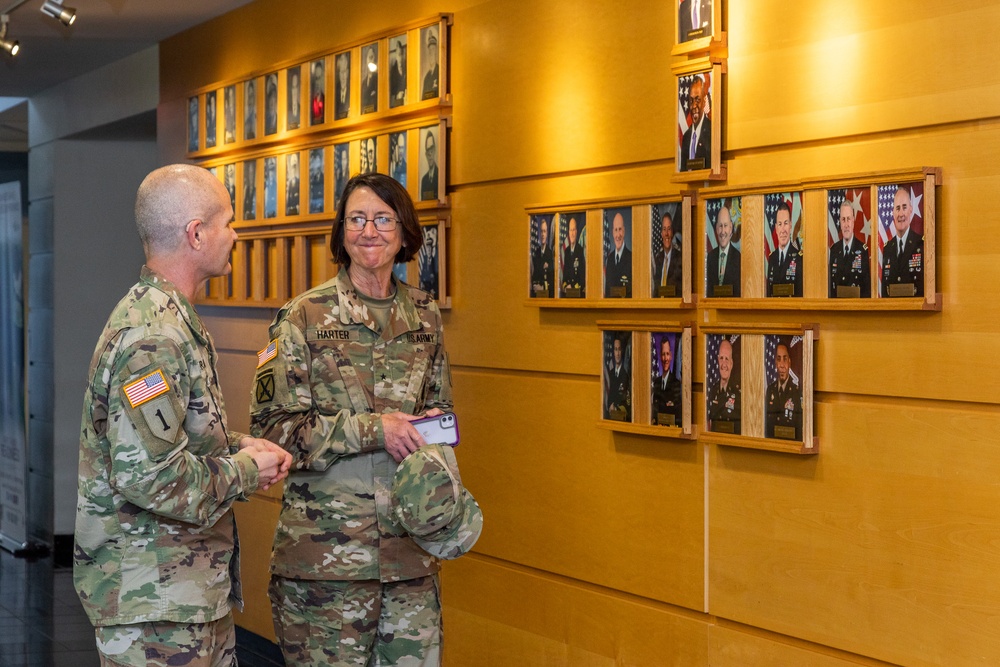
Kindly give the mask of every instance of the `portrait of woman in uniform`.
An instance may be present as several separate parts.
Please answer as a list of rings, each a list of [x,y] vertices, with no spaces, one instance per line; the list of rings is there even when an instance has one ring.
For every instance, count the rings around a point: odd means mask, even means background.
[[[870,235],[865,231],[871,229],[871,188],[864,187],[859,189],[833,189],[827,191],[828,235],[828,297],[833,298],[870,298],[871,292]]]
[[[742,413],[740,378],[741,374],[740,357],[741,347],[740,334],[707,334],[706,339],[706,411],[707,429],[714,432],[734,434],[740,434]]]
[[[631,331],[604,331],[603,336],[603,418],[614,421],[631,422],[632,406]]]

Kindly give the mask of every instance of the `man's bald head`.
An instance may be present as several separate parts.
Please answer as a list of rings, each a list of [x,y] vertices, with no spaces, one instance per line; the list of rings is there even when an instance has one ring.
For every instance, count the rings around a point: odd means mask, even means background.
[[[205,169],[187,164],[175,164],[156,169],[145,178],[138,189],[135,207],[136,224],[147,258],[176,250],[181,242],[189,221],[197,219],[205,221],[219,214],[229,203],[229,196],[221,182]]]

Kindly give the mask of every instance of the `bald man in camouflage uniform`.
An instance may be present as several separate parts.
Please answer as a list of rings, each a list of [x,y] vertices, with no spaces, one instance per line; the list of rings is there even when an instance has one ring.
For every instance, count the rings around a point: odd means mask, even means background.
[[[275,538],[270,589],[276,631],[287,665],[374,665],[427,666],[440,664],[440,600],[438,592],[439,560],[420,548],[392,516],[389,495],[397,463],[425,442],[408,423],[424,412],[435,414],[452,406],[450,376],[439,309],[430,295],[391,277],[391,260],[408,261],[419,248],[420,231],[414,208],[402,186],[381,173],[353,177],[344,190],[337,221],[357,206],[356,192],[380,198],[365,218],[391,208],[399,219],[399,226],[383,235],[393,243],[384,256],[390,274],[382,276],[394,296],[376,300],[357,289],[352,271],[361,270],[343,247],[344,225],[335,221],[331,244],[335,259],[342,267],[337,277],[293,299],[278,312],[269,332],[271,343],[261,352],[251,398],[252,432],[280,443],[293,454],[293,469],[286,486]],[[353,239],[376,233],[369,218],[361,230],[345,233]]]
[[[236,664],[232,607],[242,608],[238,567],[238,540],[231,505],[285,477],[291,463],[290,455],[273,443],[228,431],[222,394],[216,374],[216,355],[212,340],[192,306],[195,290],[206,278],[229,273],[229,254],[237,236],[231,227],[232,209],[226,188],[207,171],[188,165],[175,165],[153,171],[140,186],[136,203],[136,221],[147,259],[139,280],[114,309],[95,349],[83,409],[74,576],[75,587],[94,626],[102,665],[186,665],[212,667]]]

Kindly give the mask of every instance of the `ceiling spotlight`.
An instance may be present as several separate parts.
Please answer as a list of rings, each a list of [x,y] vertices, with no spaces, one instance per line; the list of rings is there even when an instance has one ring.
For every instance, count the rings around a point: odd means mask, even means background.
[[[0,18],[0,47],[12,56],[16,56],[20,48],[18,40],[11,40],[7,39],[7,35],[9,20],[9,14],[3,14]]]
[[[42,13],[57,19],[66,26],[72,25],[76,19],[76,9],[71,7],[64,7],[61,0],[45,0],[41,9]]]

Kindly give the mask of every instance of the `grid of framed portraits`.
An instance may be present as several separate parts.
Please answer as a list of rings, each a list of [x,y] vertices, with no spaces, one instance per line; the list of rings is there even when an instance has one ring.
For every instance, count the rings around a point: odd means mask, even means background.
[[[696,214],[704,229],[700,294],[715,308],[904,310],[941,308],[941,300],[936,292],[935,239],[936,186],[941,182],[940,168],[919,169],[733,189],[708,188],[701,191]]]
[[[818,453],[818,443],[815,437],[813,401],[814,349],[818,334],[816,326],[796,325],[749,325],[745,324],[717,324],[699,327],[699,337],[703,340],[705,391],[704,421],[700,439],[720,444],[804,454]]]
[[[274,70],[195,92],[187,98],[187,152],[192,159],[232,149],[255,146],[305,135],[339,130],[376,119],[411,114],[450,105],[448,28],[452,20],[451,14],[443,14],[431,20],[395,28],[355,43],[347,44],[299,62],[284,64]],[[217,117],[221,106],[222,118]]]
[[[651,325],[647,323],[602,321],[597,323],[602,332],[601,359],[601,409],[599,425],[609,429],[662,436],[693,438],[695,433],[692,423],[692,325],[682,323],[667,323]]]
[[[527,296],[534,305],[576,307],[675,307],[692,305],[692,243],[691,226],[692,196],[687,192],[677,196],[634,200],[581,202],[528,208]]]

